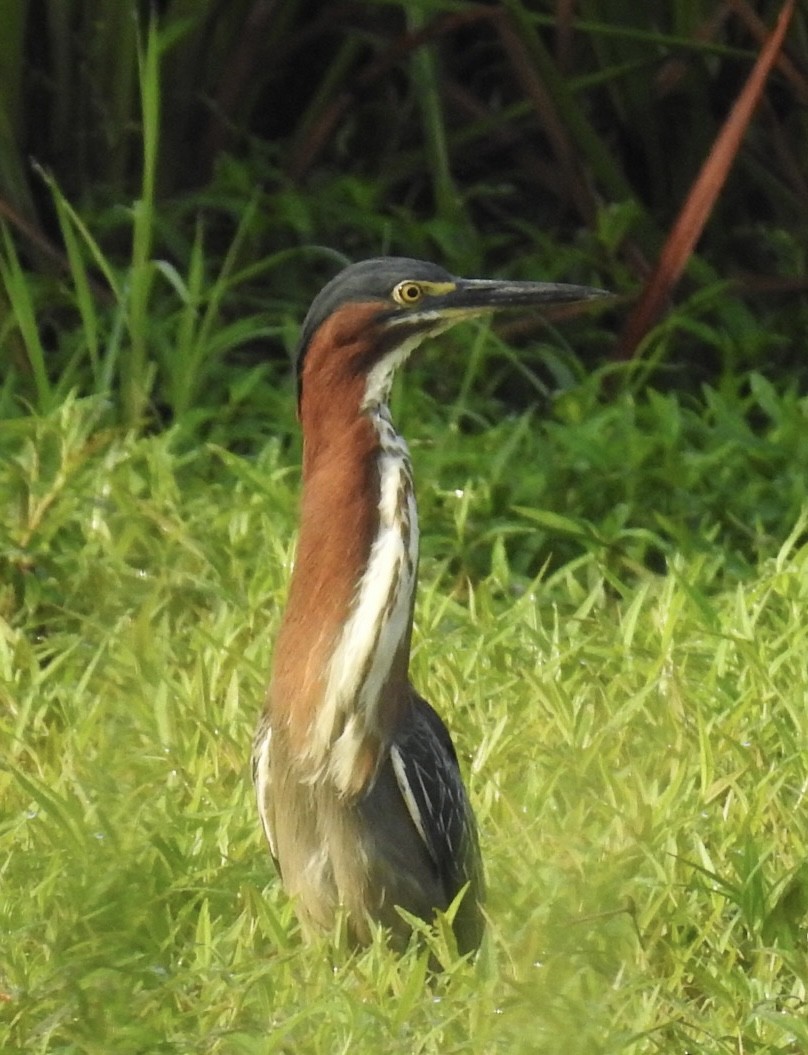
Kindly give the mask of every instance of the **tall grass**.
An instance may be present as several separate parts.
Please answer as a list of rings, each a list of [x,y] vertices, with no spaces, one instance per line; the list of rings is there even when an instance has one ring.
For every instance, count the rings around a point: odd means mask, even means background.
[[[636,287],[761,43],[746,3],[721,16],[707,3],[460,6],[377,3],[304,20],[304,5],[171,3],[149,28],[126,6],[75,2],[37,8],[10,3],[0,48],[0,280],[0,956],[0,1050],[11,1053],[519,1052],[624,1053],[803,1051],[806,1033],[806,603],[808,599],[808,404],[803,390],[805,313],[793,297],[804,273],[801,109],[805,11],[796,16],[786,55],[677,302],[633,364],[612,364],[616,315],[457,330],[410,364],[392,403],[414,455],[424,541],[412,676],[450,723],[480,820],[490,889],[488,940],[474,965],[454,958],[441,923],[425,937],[446,975],[427,983],[427,951],[393,958],[381,940],[349,957],[338,932],[306,947],[264,851],[246,766],[294,548],[299,446],[288,360],[307,301],[345,258],[388,250],[438,259],[459,271],[594,281],[622,292]],[[50,116],[26,79],[26,18],[40,18],[51,45],[37,56]],[[75,140],[74,164],[59,160],[68,134]]]
[[[329,9],[312,22],[300,5],[169,3],[150,24],[132,6],[73,2],[40,9],[12,2],[0,55],[0,213],[14,238],[3,243],[5,325],[0,335],[6,413],[21,405],[47,406],[49,388],[99,392],[99,373],[111,388],[115,410],[126,423],[165,421],[194,406],[202,420],[214,414],[221,359],[285,365],[290,323],[331,270],[326,245],[349,257],[389,251],[439,259],[460,273],[507,272],[593,282],[630,295],[640,286],[759,50],[779,5],[766,4],[758,19],[741,3],[721,18],[709,3],[622,5],[595,0],[577,7],[511,2],[496,8],[459,9],[451,3],[372,3],[353,9],[347,24]],[[649,369],[717,381],[729,357],[705,347],[703,327],[720,333],[734,311],[731,366],[803,375],[804,314],[793,294],[804,287],[805,157],[800,101],[807,89],[799,62],[806,38],[804,10],[798,10],[778,65],[681,290],[684,319],[671,343],[669,320],[657,327],[642,353]],[[584,335],[581,351],[599,361],[616,354],[613,338],[598,347]],[[206,348],[212,322],[221,331],[233,326],[231,347]],[[39,278],[24,295],[13,280],[20,264]],[[176,295],[185,306],[173,332],[162,324]],[[89,345],[68,347],[77,310]],[[724,282],[732,282],[733,298],[709,296]],[[742,338],[749,318],[754,341]],[[50,44],[32,53],[36,39]]]
[[[444,412],[408,377],[396,408],[415,455],[425,540],[412,675],[452,726],[480,820],[489,881],[490,936],[476,966],[453,960],[439,931],[429,941],[448,966],[445,978],[425,984],[426,959],[415,948],[399,961],[379,942],[347,960],[338,935],[305,947],[267,857],[251,800],[247,761],[292,551],[297,485],[291,463],[276,439],[247,459],[212,445],[189,451],[180,429],[146,438],[99,429],[99,405],[75,401],[2,431],[3,565],[0,617],[2,895],[0,899],[0,1044],[5,1052],[398,1050],[627,1052],[797,1050],[804,1044],[806,879],[804,607],[808,598],[807,526],[787,497],[796,467],[765,442],[753,452],[729,438],[743,435],[746,407],[725,397],[714,429],[675,428],[676,397],[649,396],[617,424],[611,407],[584,402],[573,422],[502,421],[490,438],[444,429]],[[677,514],[681,545],[667,548],[665,575],[627,559],[639,539],[608,524],[599,482],[623,480],[625,505],[659,493],[659,436],[667,436],[668,457],[694,474],[680,481],[693,518]],[[781,514],[741,567],[727,539],[733,474],[757,481],[748,503]],[[491,452],[509,449],[526,469],[552,448],[554,488],[520,509],[492,508],[493,495],[515,477]],[[767,389],[773,439],[806,403]],[[547,565],[530,578],[519,568],[533,552]],[[287,388],[284,414],[290,428],[294,395]],[[708,487],[722,476],[728,491]]]

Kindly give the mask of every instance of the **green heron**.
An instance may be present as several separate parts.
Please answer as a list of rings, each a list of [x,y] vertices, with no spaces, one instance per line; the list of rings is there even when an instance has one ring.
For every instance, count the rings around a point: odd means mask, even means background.
[[[353,944],[370,942],[374,923],[384,925],[397,948],[406,944],[412,930],[396,907],[428,922],[461,896],[452,922],[460,952],[476,950],[482,938],[483,873],[475,821],[450,736],[441,718],[409,682],[408,671],[418,561],[419,537],[412,470],[406,444],[391,422],[387,400],[394,372],[420,343],[460,321],[500,310],[586,300],[603,292],[573,285],[457,278],[432,263],[406,258],[379,258],[348,266],[321,290],[305,318],[297,350],[298,412],[303,434],[302,496],[299,539],[287,604],[275,648],[272,678],[253,750],[253,774],[261,820],[279,873],[305,931],[331,928],[342,912]]]

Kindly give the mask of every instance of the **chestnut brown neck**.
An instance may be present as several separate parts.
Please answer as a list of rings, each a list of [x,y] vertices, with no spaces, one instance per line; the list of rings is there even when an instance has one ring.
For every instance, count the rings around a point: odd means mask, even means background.
[[[277,644],[269,704],[273,725],[286,728],[297,755],[308,762],[312,780],[328,773],[342,794],[356,794],[374,774],[382,746],[389,740],[408,692],[407,671],[416,573],[418,534],[411,470],[405,443],[394,431],[385,404],[367,405],[365,375],[350,368],[350,345],[342,345],[340,369],[319,370],[318,345],[308,351],[300,410],[304,438],[303,488],[298,549],[286,610]]]

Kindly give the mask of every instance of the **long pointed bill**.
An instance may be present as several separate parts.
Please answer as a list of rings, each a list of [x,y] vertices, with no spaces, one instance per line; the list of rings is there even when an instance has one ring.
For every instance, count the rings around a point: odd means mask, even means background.
[[[434,284],[433,290],[419,305],[383,313],[380,318],[391,337],[391,345],[398,346],[406,335],[434,336],[462,321],[507,309],[544,309],[554,305],[578,303],[611,296],[607,291],[598,288],[565,284],[538,282],[457,278],[448,283]]]
[[[432,298],[429,307],[452,312],[456,310],[473,314],[512,308],[534,307],[539,308],[557,304],[587,301],[611,295],[606,291],[598,288],[565,284],[521,281],[474,279],[458,279],[454,289],[441,296]]]

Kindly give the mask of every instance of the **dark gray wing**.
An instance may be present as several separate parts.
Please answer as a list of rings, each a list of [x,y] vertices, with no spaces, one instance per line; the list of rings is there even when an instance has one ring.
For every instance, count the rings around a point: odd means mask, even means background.
[[[480,908],[484,895],[483,871],[475,820],[462,779],[455,749],[447,729],[439,716],[425,700],[413,693],[412,717],[391,745],[391,758],[397,783],[411,818],[430,856],[444,889],[448,905],[465,885],[469,885],[455,918],[454,927],[460,952],[468,952],[478,947],[482,937],[483,921]]]

